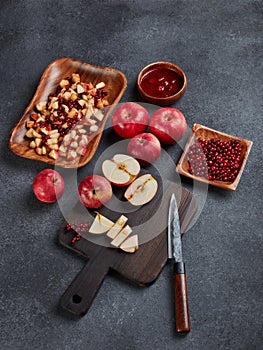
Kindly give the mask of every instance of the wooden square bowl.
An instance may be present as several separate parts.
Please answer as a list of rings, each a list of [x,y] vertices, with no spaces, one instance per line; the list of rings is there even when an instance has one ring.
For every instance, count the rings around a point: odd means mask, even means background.
[[[74,73],[79,73],[82,82],[91,82],[95,85],[100,82],[104,82],[106,85],[104,89],[107,93],[107,100],[111,106],[116,105],[121,98],[126,88],[127,84],[126,78],[124,74],[118,70],[106,67],[99,67],[69,58],[60,58],[48,65],[41,78],[35,93],[32,99],[20,118],[13,128],[9,136],[9,148],[16,154],[23,157],[48,163],[54,165],[58,165],[65,168],[78,168],[83,166],[91,160],[96,151],[99,144],[106,121],[110,114],[111,108],[107,108],[107,113],[99,127],[99,130],[89,143],[87,152],[78,160],[78,163],[69,161],[60,157],[56,160],[51,158],[46,155],[38,155],[33,149],[29,147],[29,141],[24,137],[27,130],[25,126],[26,122],[30,119],[30,114],[34,111],[35,107],[38,102],[47,100],[49,95],[55,92],[59,82]]]
[[[247,160],[250,150],[252,146],[253,142],[245,139],[226,134],[209,128],[198,124],[194,124],[192,130],[193,132],[190,136],[186,143],[185,150],[182,155],[176,167],[176,171],[180,174],[198,181],[219,187],[225,189],[234,191],[237,187],[239,182]],[[241,147],[241,151],[240,164],[239,171],[236,177],[232,182],[228,182],[216,180],[208,180],[207,178],[199,176],[189,173],[189,165],[188,161],[189,159],[188,155],[189,149],[197,140],[200,137],[206,140],[214,139],[218,139],[224,141],[237,140]]]

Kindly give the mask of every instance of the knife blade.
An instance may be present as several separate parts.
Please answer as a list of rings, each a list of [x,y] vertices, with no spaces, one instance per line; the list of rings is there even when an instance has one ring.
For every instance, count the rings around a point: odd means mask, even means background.
[[[174,194],[172,194],[170,201],[168,217],[168,230],[167,234],[168,242],[168,259],[174,259],[174,291],[175,303],[176,325],[176,332],[190,332],[190,320],[188,302],[188,296],[186,278],[185,269],[185,265],[183,261],[182,247],[182,243],[180,229],[180,223],[177,204],[176,199]]]

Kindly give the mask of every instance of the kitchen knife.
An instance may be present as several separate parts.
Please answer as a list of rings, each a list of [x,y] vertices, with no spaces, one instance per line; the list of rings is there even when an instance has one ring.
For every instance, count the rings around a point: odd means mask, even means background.
[[[188,297],[186,279],[185,269],[185,265],[182,258],[182,243],[181,238],[179,217],[177,204],[174,193],[172,194],[169,207],[168,222],[168,259],[174,259],[174,293],[175,301],[176,323],[176,332],[190,332],[190,321],[188,303]]]

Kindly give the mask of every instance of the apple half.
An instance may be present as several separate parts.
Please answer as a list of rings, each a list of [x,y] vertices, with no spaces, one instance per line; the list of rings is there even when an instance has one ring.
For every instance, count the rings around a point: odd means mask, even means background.
[[[113,185],[120,186],[124,186],[128,185],[134,181],[140,171],[140,165],[138,161],[134,158],[130,156],[123,154],[115,154],[111,160],[105,160],[102,165],[102,170],[104,175]]]
[[[156,193],[158,188],[158,184],[151,174],[145,174],[136,179],[133,183],[132,182],[125,192],[124,196],[132,205],[136,206],[140,206],[145,204],[151,201],[154,197]]]
[[[114,224],[114,222],[113,222],[99,213],[97,211],[97,214],[89,230],[90,233],[95,234],[100,234],[105,233],[111,229],[111,228]]]
[[[138,242],[138,234],[131,236],[126,239],[120,246],[120,249],[128,253],[133,253],[137,250],[138,250],[139,245]]]

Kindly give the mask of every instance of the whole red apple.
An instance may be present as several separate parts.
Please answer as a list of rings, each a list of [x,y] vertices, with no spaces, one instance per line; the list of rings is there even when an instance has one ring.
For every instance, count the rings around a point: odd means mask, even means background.
[[[161,153],[161,146],[159,141],[156,136],[150,133],[143,133],[133,137],[129,142],[127,150],[129,154],[135,158],[139,161],[141,165],[146,165],[153,164],[159,157]]]
[[[64,180],[60,174],[56,171],[52,169],[45,169],[40,172],[35,178],[33,184],[33,189],[34,193],[39,200],[43,202],[50,203],[55,202],[63,195],[64,191]]]
[[[162,108],[153,113],[150,119],[150,131],[164,144],[172,144],[179,140],[183,137],[185,133],[187,128],[187,124],[184,116],[178,109],[172,108],[166,107],[168,108]]]
[[[101,176],[97,175],[90,175],[82,180],[78,188],[79,196],[80,199],[83,204],[84,205],[89,208],[100,208],[110,200],[112,196],[112,188],[110,182],[105,178]]]
[[[112,124],[115,131],[120,137],[125,138],[130,138],[141,133],[147,129],[148,123],[148,113],[146,109],[140,105],[136,103],[132,102],[127,102],[118,107],[115,111],[112,117]]]

